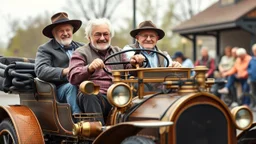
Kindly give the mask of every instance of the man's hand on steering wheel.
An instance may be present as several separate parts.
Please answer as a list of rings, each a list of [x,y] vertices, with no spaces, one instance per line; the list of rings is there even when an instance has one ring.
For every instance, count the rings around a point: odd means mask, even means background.
[[[88,69],[90,73],[93,73],[95,70],[102,69],[105,65],[103,61],[101,59],[97,58],[98,59],[94,59],[89,66]]]
[[[145,59],[145,57],[144,56],[140,54],[135,54],[137,55],[133,55],[130,59],[130,64],[135,67],[136,67],[136,64],[139,64],[139,66],[142,66]]]

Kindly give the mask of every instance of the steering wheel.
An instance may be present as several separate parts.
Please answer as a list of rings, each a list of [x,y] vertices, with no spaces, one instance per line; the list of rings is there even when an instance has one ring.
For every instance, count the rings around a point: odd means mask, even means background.
[[[166,61],[166,67],[170,66],[169,65],[169,59],[162,53],[158,51],[145,49],[131,49],[127,50],[121,51],[109,56],[104,60],[104,64],[107,65],[112,65],[125,64],[129,64],[130,62],[131,61],[119,62],[107,62],[109,59],[118,55],[120,55],[127,52],[134,51],[136,55],[137,54],[142,54],[145,58],[144,64],[145,63],[147,63],[143,66],[145,69],[145,66],[146,68],[149,62],[148,58],[142,53],[140,52],[143,51],[147,51],[155,53],[160,55],[163,56]],[[111,75],[112,75],[112,73],[104,67],[103,70],[107,73]]]

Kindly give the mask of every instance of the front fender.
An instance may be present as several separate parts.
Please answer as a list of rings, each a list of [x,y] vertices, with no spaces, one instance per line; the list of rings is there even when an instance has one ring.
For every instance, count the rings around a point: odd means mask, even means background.
[[[237,135],[237,143],[239,144],[256,143],[256,131],[255,126],[256,128],[256,122],[254,123],[247,129],[241,132]]]
[[[171,122],[154,120],[149,120],[151,121],[136,121],[120,123],[107,129],[107,130],[103,132],[97,137],[93,143],[94,144],[101,144],[107,142],[113,144],[119,144],[126,138],[135,135],[141,130],[145,128],[146,128],[165,127],[174,124]]]
[[[12,122],[16,132],[19,144],[33,143],[38,144],[44,144],[44,140],[42,131],[39,123],[35,115],[34,114],[28,107],[20,105],[12,105],[8,106],[0,106],[0,119],[1,121],[5,119],[6,118],[10,118]]]

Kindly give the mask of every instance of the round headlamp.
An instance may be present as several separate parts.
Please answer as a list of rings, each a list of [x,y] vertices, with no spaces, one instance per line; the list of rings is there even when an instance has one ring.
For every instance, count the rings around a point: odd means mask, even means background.
[[[130,88],[127,84],[123,83],[116,83],[118,84],[114,84],[109,87],[107,94],[108,100],[112,105],[117,107],[120,108],[125,107],[131,102],[132,98],[132,93]]]
[[[89,81],[83,81],[79,86],[79,90],[84,94],[92,94],[97,95],[99,92],[99,86],[95,85],[94,84],[93,82]]]
[[[236,124],[238,128],[242,130],[246,129],[251,126],[251,125],[253,121],[253,116],[251,111],[248,107],[244,106],[240,106],[242,107],[236,107],[231,110],[232,113],[235,119]]]

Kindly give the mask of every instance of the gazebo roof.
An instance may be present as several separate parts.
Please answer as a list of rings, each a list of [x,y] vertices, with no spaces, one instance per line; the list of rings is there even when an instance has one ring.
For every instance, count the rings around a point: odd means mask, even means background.
[[[256,7],[256,1],[254,0],[240,0],[238,3],[230,5],[225,6],[221,6],[220,2],[217,2],[205,10],[192,17],[192,18],[184,22],[183,22],[174,28],[173,31],[181,34],[185,34],[198,33],[208,31],[219,30],[233,28],[237,27],[237,25],[236,21],[238,20],[251,11]]]

